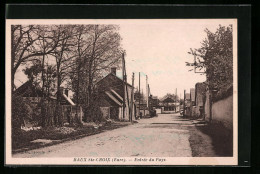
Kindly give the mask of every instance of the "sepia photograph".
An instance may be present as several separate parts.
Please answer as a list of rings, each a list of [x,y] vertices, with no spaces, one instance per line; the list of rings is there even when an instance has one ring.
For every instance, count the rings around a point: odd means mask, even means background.
[[[103,19],[33,20],[6,19],[6,119],[5,146],[6,164],[15,165],[168,165],[238,165],[238,158],[237,74],[237,19]]]

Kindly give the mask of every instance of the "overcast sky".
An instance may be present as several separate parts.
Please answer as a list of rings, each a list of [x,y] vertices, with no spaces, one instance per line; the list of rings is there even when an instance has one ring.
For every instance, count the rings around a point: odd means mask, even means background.
[[[179,19],[155,20],[150,20],[75,20],[69,23],[81,24],[120,24],[120,33],[123,39],[122,42],[122,46],[126,53],[126,66],[128,78],[128,82],[131,83],[132,72],[135,73],[135,86],[138,86],[138,72],[141,72],[141,87],[145,94],[145,75],[148,75],[148,82],[150,86],[151,92],[154,96],[162,97],[167,93],[175,93],[175,89],[178,89],[177,94],[183,98],[183,91],[185,88],[188,93],[190,88],[194,88],[196,83],[205,81],[205,75],[196,74],[192,71],[188,71],[192,67],[186,67],[184,62],[192,62],[194,57],[186,53],[192,48],[199,48],[203,39],[206,38],[205,28],[207,28],[214,33],[220,24],[226,26],[230,24],[234,24],[235,20],[229,19],[212,19],[208,20],[202,19],[187,20]],[[16,84],[20,85],[21,83],[26,81],[22,71],[18,71],[16,75]],[[58,24],[57,21],[50,20],[48,21],[40,21],[46,24]],[[60,23],[68,23],[68,19],[64,20]],[[118,75],[121,75],[121,70],[118,70]]]
[[[207,28],[211,31],[215,32],[219,25],[220,24],[226,26],[232,24],[233,20],[152,20],[132,21],[134,22],[128,21],[130,22],[120,25],[120,33],[123,39],[123,47],[126,51],[126,66],[128,77],[128,82],[131,82],[131,75],[133,71],[135,74],[135,86],[138,86],[138,72],[141,72],[141,87],[145,91],[145,75],[148,75],[148,81],[152,94],[156,96],[161,97],[168,93],[175,93],[175,89],[177,88],[177,94],[182,96],[185,88],[187,93],[191,87],[192,89],[197,82],[202,82],[206,80],[205,75],[196,74],[192,71],[187,71],[193,68],[186,66],[185,62],[193,62],[193,56],[187,53],[192,48],[199,48],[203,39],[206,38],[205,28]]]

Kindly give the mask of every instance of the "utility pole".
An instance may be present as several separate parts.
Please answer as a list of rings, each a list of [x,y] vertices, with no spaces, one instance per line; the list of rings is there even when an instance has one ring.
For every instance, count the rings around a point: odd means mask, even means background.
[[[184,96],[183,109],[183,116],[185,116],[185,106],[186,94],[186,90],[184,90]]]
[[[175,96],[175,114],[177,111],[177,89],[176,87]]]
[[[146,104],[147,108],[149,105],[148,101],[149,103],[148,99],[149,100],[148,87],[148,76],[146,74],[146,94],[147,100]]]
[[[148,83],[148,109],[150,113],[150,101],[149,103],[150,95],[150,87]]]
[[[134,74],[133,72],[132,79],[132,87],[133,85],[131,96],[131,115],[130,118],[129,116],[131,123],[134,115],[134,105],[133,104],[134,100],[133,102],[134,98]]]
[[[144,115],[142,116],[145,116],[145,107],[143,107]],[[142,90],[142,96],[144,96],[143,89]],[[143,105],[144,101],[143,103],[144,98],[143,97],[142,102]]]
[[[140,105],[141,98],[140,85],[140,71],[139,73],[139,113],[138,113],[140,117],[141,110]]]
[[[151,115],[150,111],[151,109],[150,96],[151,92],[150,94],[150,88],[149,83],[147,87],[148,91],[148,110],[150,115]]]
[[[130,105],[129,96],[128,89],[127,76],[126,72],[125,59],[124,60],[124,92],[126,93],[126,97],[127,101],[126,100],[127,108],[126,106],[124,107],[128,109],[127,112],[130,119],[131,112],[130,114],[131,111],[130,110]]]
[[[179,95],[179,112],[181,112],[181,100],[182,96],[181,98],[181,92]]]
[[[125,72],[124,74],[125,70],[125,66],[124,53],[122,55],[122,71],[123,85],[123,120],[125,117]]]

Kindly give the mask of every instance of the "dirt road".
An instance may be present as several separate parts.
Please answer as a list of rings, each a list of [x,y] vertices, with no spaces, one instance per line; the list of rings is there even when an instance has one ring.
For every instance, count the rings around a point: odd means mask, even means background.
[[[159,117],[138,120],[139,123],[121,128],[76,140],[38,149],[16,154],[12,157],[85,157],[127,157],[138,156],[147,157],[145,156],[154,157],[191,157],[192,153],[189,141],[190,134],[188,128],[192,123],[190,120],[181,118],[178,114],[159,114]]]

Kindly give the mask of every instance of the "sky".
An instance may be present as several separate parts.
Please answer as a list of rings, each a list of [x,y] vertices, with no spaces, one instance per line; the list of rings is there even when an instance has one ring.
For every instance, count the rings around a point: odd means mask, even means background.
[[[197,82],[202,82],[206,80],[205,75],[198,74],[193,71],[188,72],[193,67],[187,67],[185,62],[193,62],[193,56],[187,53],[192,48],[199,48],[203,40],[206,36],[205,30],[207,27],[210,31],[215,32],[219,25],[227,26],[234,23],[235,19],[154,19],[144,19],[134,20],[128,19],[130,20],[80,20],[73,23],[78,24],[118,24],[120,28],[119,32],[122,38],[122,47],[126,52],[125,58],[128,83],[132,83],[131,77],[133,72],[135,73],[134,87],[138,86],[138,73],[141,72],[141,89],[146,93],[145,79],[145,75],[147,75],[151,93],[154,96],[162,97],[168,93],[175,93],[177,87],[177,95],[183,98],[184,89],[189,92],[190,88],[194,88]],[[20,69],[16,75],[16,84],[21,84],[27,80]],[[57,24],[57,21],[47,21],[43,23],[53,23]],[[117,75],[122,76],[121,70],[117,70]]]
[[[205,28],[208,28],[210,31],[215,32],[219,25],[227,26],[233,22],[232,20],[200,20],[145,20],[127,23],[120,25],[120,33],[123,39],[122,43],[123,47],[126,51],[126,68],[128,76],[128,82],[132,83],[131,76],[133,71],[135,74],[135,86],[138,86],[138,73],[141,72],[141,87],[145,93],[146,90],[145,85],[145,75],[147,75],[151,93],[154,96],[162,97],[168,93],[175,93],[177,87],[177,95],[183,98],[184,89],[189,92],[190,88],[194,88],[196,83],[205,81],[206,79],[205,75],[198,74],[193,71],[189,71],[193,67],[187,67],[185,62],[192,62],[194,58],[192,55],[188,54],[191,48],[199,48],[204,38],[206,38]]]

